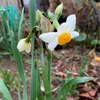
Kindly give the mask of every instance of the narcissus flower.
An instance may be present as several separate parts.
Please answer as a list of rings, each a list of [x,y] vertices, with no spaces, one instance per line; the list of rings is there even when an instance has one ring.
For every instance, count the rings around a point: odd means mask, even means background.
[[[26,38],[21,39],[18,43],[17,48],[19,51],[19,52],[26,51],[28,54],[31,50],[31,43],[26,41]]]
[[[57,32],[50,32],[41,34],[39,37],[41,39],[45,42],[48,43],[48,48],[52,51],[53,51],[55,47],[59,44],[59,45],[63,45],[71,41],[73,37],[74,38],[80,35],[79,34],[79,33],[75,31],[74,32],[76,23],[76,18],[75,14],[73,14],[69,16],[68,17],[66,21],[66,22],[63,23],[58,27]]]

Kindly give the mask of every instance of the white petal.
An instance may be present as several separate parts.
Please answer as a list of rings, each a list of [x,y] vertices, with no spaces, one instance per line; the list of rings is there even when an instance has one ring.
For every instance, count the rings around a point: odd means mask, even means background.
[[[23,39],[22,39],[18,42],[17,47],[17,48],[20,52],[23,51],[23,44],[25,43],[25,39],[27,39],[25,38]]]
[[[57,32],[58,30],[58,35],[64,33],[64,32],[68,32],[68,30],[69,24],[67,23],[63,23],[58,27]]]
[[[58,44],[58,38],[55,39],[55,40],[48,44],[48,47],[52,52],[54,49]]]
[[[70,33],[72,38],[78,37],[79,35],[79,33],[75,31],[74,31]]]
[[[31,51],[31,43],[30,43],[26,45],[25,51],[28,53]]]
[[[73,14],[69,16],[68,15],[66,23],[69,23],[68,31],[71,32],[75,29],[76,21],[76,16],[77,15]]]
[[[40,39],[47,43],[49,43],[55,40],[57,36],[56,33],[57,32],[51,32],[47,33],[44,33],[39,36]]]
[[[69,15],[67,18],[67,21],[65,22],[72,23],[76,24],[76,15],[75,14],[71,14],[73,15]]]
[[[28,54],[31,50],[31,43],[30,42],[28,43],[25,42],[26,38],[22,39],[18,42],[17,48],[19,51],[20,52],[24,51],[25,50]]]

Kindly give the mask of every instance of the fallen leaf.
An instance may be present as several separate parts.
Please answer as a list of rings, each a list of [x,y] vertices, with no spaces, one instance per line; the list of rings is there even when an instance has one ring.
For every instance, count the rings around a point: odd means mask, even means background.
[[[87,92],[91,90],[91,87],[89,86],[84,86],[82,89],[82,91]]]
[[[75,100],[73,97],[69,96],[68,96],[66,100]]]
[[[64,72],[58,71],[60,72],[55,73],[55,75],[63,77],[66,77],[66,74]]]
[[[100,57],[96,56],[94,58],[95,60],[100,62]]]
[[[94,60],[98,61],[99,63],[100,61],[100,57],[96,55],[95,51],[93,54],[94,56]]]
[[[96,90],[92,89],[90,92],[89,90],[89,94],[92,96],[95,96],[98,90],[99,89],[94,89]]]
[[[81,96],[79,97],[83,97],[91,100],[95,100],[94,97],[90,96],[89,93],[83,93],[79,95]]]

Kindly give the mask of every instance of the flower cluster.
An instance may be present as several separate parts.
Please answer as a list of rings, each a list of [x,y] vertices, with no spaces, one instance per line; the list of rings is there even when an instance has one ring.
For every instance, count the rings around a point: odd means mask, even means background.
[[[40,39],[45,42],[48,43],[48,47],[52,52],[58,44],[61,45],[63,45],[71,41],[73,37],[74,38],[80,35],[79,34],[79,33],[75,31],[73,30],[75,30],[76,22],[76,18],[75,14],[73,14],[69,16],[68,17],[66,21],[66,22],[63,23],[58,27],[57,32],[52,32],[44,33],[39,36]],[[31,43],[26,41],[25,42],[26,38],[23,39],[21,39],[18,44],[17,47],[17,49],[21,52],[25,50],[25,51],[29,53],[31,50]]]

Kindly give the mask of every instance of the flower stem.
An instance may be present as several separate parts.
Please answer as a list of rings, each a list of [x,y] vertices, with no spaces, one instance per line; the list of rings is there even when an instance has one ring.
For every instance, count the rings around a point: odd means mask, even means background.
[[[43,83],[46,96],[46,100],[52,100],[51,93],[51,58],[52,58],[51,54],[48,54],[48,59],[49,57],[48,61],[49,59],[48,64],[48,68],[46,67],[45,62],[44,56],[43,47],[42,40],[41,43],[41,53],[42,65],[42,69]]]
[[[49,87],[50,96],[51,98],[51,73],[52,61],[52,54],[50,50],[48,50],[48,79],[49,83],[48,81],[49,85],[48,83]]]
[[[57,29],[60,25],[57,19],[56,18],[53,20],[53,24],[54,28],[56,28]]]
[[[32,38],[33,34],[35,33],[36,29],[40,29],[39,28],[38,26],[34,26],[30,32],[26,39],[26,42],[29,43],[31,38]]]
[[[36,70],[34,62],[34,44],[35,34],[33,34],[32,39],[32,54],[31,52],[32,56],[31,69],[31,77],[30,84],[31,82],[30,91],[30,96],[31,94],[30,99],[31,100],[36,100],[36,81],[37,83],[36,76],[35,70],[36,72]],[[34,26],[35,26],[36,20],[35,6],[35,0],[30,0],[29,5],[29,11],[30,25],[30,29],[31,31]]]

